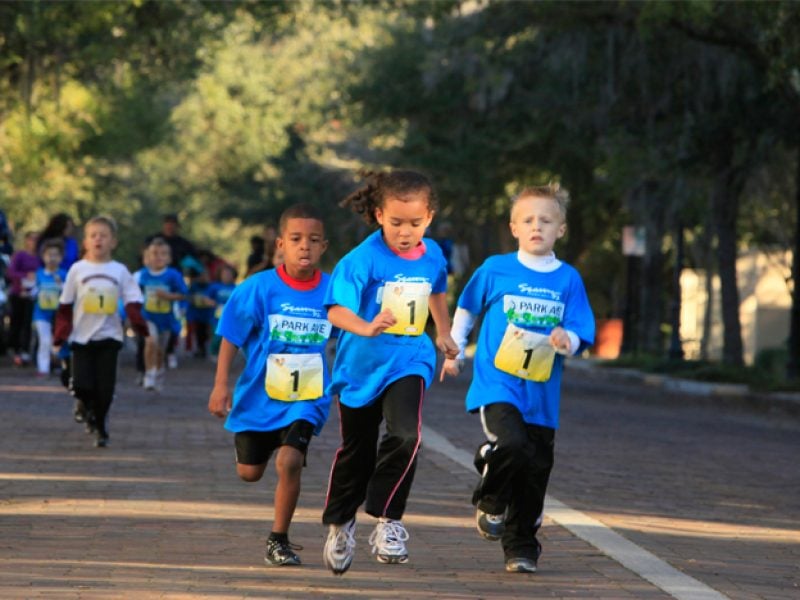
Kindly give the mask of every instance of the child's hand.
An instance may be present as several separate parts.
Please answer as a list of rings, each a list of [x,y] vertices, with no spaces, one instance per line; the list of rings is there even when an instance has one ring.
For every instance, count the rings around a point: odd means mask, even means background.
[[[374,317],[372,321],[368,324],[368,328],[364,335],[367,337],[374,337],[380,334],[387,329],[396,324],[397,320],[390,310],[383,310]]]
[[[459,375],[462,371],[464,362],[463,359],[445,359],[440,375],[439,382],[444,381],[445,375],[449,375],[454,377]]]
[[[557,327],[552,330],[549,338],[551,346],[553,347],[556,352],[566,355],[570,354],[571,348],[571,343],[568,335],[562,327]]]
[[[454,359],[458,356],[459,348],[449,333],[442,335],[438,335],[436,341],[437,346],[445,355],[446,359]]]
[[[156,290],[156,296],[161,299],[170,300],[172,296],[172,294],[166,290],[160,288]]]
[[[232,400],[230,392],[227,385],[215,385],[212,390],[209,398],[208,405],[209,412],[213,415],[222,418],[226,417],[232,406]]]

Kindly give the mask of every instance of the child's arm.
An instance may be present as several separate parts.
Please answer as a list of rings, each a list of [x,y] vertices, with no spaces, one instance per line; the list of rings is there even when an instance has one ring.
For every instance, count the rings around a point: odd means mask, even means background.
[[[465,355],[464,353],[469,335],[475,324],[476,318],[471,312],[459,307],[455,312],[452,327],[452,337],[458,349],[458,353],[456,357],[452,359],[449,358],[445,360],[440,375],[440,381],[444,381],[445,375],[456,376],[461,372]]]
[[[229,385],[229,379],[230,369],[238,350],[236,346],[223,337],[221,343],[217,360],[217,367],[215,381],[209,398],[208,405],[209,412],[213,415],[222,418],[226,417],[230,410],[232,405],[232,398]]]
[[[389,309],[382,311],[375,316],[371,322],[364,320],[351,310],[341,305],[333,305],[328,308],[328,320],[336,327],[364,337],[375,337],[396,323],[396,319]]]
[[[445,355],[446,359],[455,359],[458,354],[459,349],[451,336],[451,327],[445,293],[434,293],[429,298],[429,304],[430,312],[436,326],[437,332],[436,345]]]

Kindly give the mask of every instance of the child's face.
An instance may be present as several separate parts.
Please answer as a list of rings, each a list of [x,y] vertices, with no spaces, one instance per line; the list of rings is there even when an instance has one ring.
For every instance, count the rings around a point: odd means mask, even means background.
[[[308,218],[290,218],[286,222],[283,230],[276,241],[276,259],[279,251],[283,253],[283,262],[290,276],[297,278],[298,276],[307,276],[312,273],[317,266],[322,255],[326,249],[328,244],[325,236],[323,223],[316,219]]]
[[[62,259],[62,255],[60,251],[56,248],[51,247],[44,250],[42,254],[42,260],[46,268],[51,271],[56,269],[60,264]]]
[[[26,235],[24,239],[23,245],[26,252],[34,254],[36,253],[37,235]]]
[[[566,225],[556,200],[550,197],[526,197],[518,200],[512,209],[510,226],[513,237],[519,241],[519,249],[530,254],[544,256],[550,254],[557,239],[561,238],[566,233]]]
[[[231,268],[224,267],[220,271],[219,278],[220,276],[220,281],[224,284],[228,284],[233,283],[234,279],[234,274]]]
[[[147,266],[156,271],[161,271],[171,262],[171,254],[169,246],[163,245],[153,245],[148,250],[149,258]]]
[[[86,258],[91,261],[98,262],[102,262],[110,260],[112,251],[117,246],[117,241],[109,226],[103,223],[90,223],[85,228],[83,245],[86,253]]]
[[[376,208],[375,213],[376,219],[382,228],[385,242],[396,251],[403,253],[412,249],[419,244],[434,215],[430,208],[427,192],[417,192],[401,199],[393,197],[387,197],[384,201],[383,207]]]

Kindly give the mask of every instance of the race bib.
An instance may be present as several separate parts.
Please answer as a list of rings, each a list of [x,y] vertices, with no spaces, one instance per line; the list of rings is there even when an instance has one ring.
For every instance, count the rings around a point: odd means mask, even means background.
[[[87,291],[83,298],[83,312],[90,314],[101,314],[110,315],[116,313],[118,300],[116,288],[98,288],[90,287]]]
[[[520,378],[541,383],[550,379],[555,353],[549,341],[549,336],[523,329],[509,323],[494,360],[495,367],[502,371]]]
[[[58,289],[50,288],[41,288],[38,293],[38,305],[40,309],[48,311],[57,309],[58,307],[60,293]]]
[[[294,401],[313,400],[319,398],[323,395],[323,363],[321,354],[316,353],[312,354],[270,354],[267,359],[267,363],[265,383],[265,391],[270,398],[283,401]]]
[[[429,283],[388,282],[383,286],[381,310],[390,310],[398,321],[395,325],[385,330],[384,333],[412,336],[418,336],[423,333],[427,322],[429,309],[429,299],[431,292],[431,287]]]
[[[154,314],[167,314],[171,312],[171,302],[158,296],[158,290],[164,288],[147,288],[145,296],[145,305],[144,307],[147,312]]]

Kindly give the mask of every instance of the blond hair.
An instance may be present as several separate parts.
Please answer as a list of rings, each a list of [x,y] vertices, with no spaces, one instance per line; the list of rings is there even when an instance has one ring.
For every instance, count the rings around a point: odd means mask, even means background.
[[[109,228],[111,232],[113,237],[117,237],[117,225],[115,220],[111,216],[103,215],[98,215],[93,217],[92,217],[85,223],[84,228],[84,232],[91,225],[102,224]]]
[[[526,187],[513,197],[511,203],[511,214],[518,201],[527,198],[549,198],[554,200],[557,204],[563,221],[566,221],[567,211],[570,200],[569,192],[563,188],[556,182],[551,182],[545,185]]]

